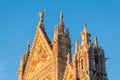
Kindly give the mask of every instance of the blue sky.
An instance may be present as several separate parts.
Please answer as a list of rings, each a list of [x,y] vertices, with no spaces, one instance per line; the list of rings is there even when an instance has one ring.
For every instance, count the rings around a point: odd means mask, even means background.
[[[40,10],[40,12],[44,9],[46,9],[45,20],[44,20],[46,31],[50,39],[51,40],[52,40],[54,28],[58,23],[59,21],[59,14],[62,9],[64,16],[64,18],[65,28],[69,28],[72,42],[73,46],[72,53],[74,53],[74,44],[76,39],[78,40],[80,45],[81,38],[80,36],[80,32],[81,30],[82,32],[84,23],[86,23],[88,29],[91,34],[91,39],[93,42],[93,36],[97,36],[99,41],[99,45],[103,48],[104,48],[106,57],[110,59],[107,60],[107,68],[108,76],[109,80],[119,80],[120,72],[120,62],[119,64],[120,58],[119,59],[120,53],[119,54],[120,37],[120,8],[120,1],[118,0],[65,0],[36,0],[0,0],[0,80],[17,80],[17,73],[21,56],[25,53],[26,49],[26,44],[27,40],[30,40],[31,44],[32,44],[36,30],[39,19],[38,13]]]

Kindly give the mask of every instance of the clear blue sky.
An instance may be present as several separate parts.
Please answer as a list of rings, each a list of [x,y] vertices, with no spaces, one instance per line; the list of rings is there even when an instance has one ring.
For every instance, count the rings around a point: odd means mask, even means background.
[[[106,57],[110,59],[107,60],[107,69],[109,80],[119,80],[120,74],[120,45],[120,1],[118,0],[0,0],[0,80],[17,80],[17,73],[21,56],[25,53],[26,49],[26,44],[27,40],[30,40],[32,44],[36,30],[37,25],[39,21],[39,19],[38,12],[44,10],[42,9],[46,9],[45,20],[45,25],[46,31],[50,39],[51,40],[52,40],[54,28],[58,23],[59,21],[59,14],[61,10],[63,11],[64,15],[64,21],[66,29],[67,27],[69,28],[73,46],[73,50],[74,48],[74,44],[76,39],[78,39],[80,44],[81,39],[80,35],[80,31],[83,30],[83,24],[86,23],[88,29],[91,34],[91,40],[93,41],[93,36],[98,36],[99,44],[100,45],[104,48]]]

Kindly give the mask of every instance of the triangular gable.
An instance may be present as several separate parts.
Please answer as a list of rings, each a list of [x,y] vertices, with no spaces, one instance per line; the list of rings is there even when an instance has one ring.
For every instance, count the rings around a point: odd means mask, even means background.
[[[37,30],[34,41],[32,47],[31,54],[34,54],[34,51],[38,49],[39,49],[39,48],[41,45],[44,46],[44,49],[45,47],[47,51],[52,54],[52,51],[50,42],[47,36],[45,31],[44,30],[40,25],[39,23],[37,29]]]
[[[53,56],[51,46],[50,45],[52,44],[50,44],[46,34],[43,28],[39,25],[38,25],[35,37],[32,47],[30,54],[30,63],[29,67],[30,65],[29,70],[30,71],[34,70],[37,66],[38,64],[42,65],[46,63],[48,62],[46,61],[48,61],[52,60],[50,59],[54,57],[51,56]]]

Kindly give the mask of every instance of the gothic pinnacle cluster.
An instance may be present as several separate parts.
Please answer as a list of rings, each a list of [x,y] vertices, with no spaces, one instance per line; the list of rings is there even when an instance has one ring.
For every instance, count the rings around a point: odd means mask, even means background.
[[[106,63],[105,65],[106,60],[105,56],[104,51],[100,46],[99,48],[98,40],[96,36],[94,38],[94,42],[91,42],[90,37],[91,36],[87,29],[87,25],[85,24],[84,23],[84,28],[80,35],[82,39],[80,46],[78,40],[76,40],[75,47],[75,52],[72,58],[71,49],[71,41],[70,37],[69,30],[64,28],[63,14],[61,10],[60,15],[60,20],[57,26],[55,27],[53,39],[54,40],[50,41],[45,31],[44,18],[45,11],[41,12],[43,13],[39,13],[40,19],[40,21],[37,27],[37,29],[33,43],[31,50],[30,47],[30,43],[28,40],[26,53],[22,56],[19,69],[18,72],[18,80],[108,80],[107,76],[106,67]]]

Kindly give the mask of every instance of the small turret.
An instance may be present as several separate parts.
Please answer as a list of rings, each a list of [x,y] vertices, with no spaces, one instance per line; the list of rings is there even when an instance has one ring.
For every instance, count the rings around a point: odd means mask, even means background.
[[[84,24],[84,28],[81,34],[82,40],[82,45],[85,44],[90,45],[90,33],[87,31],[86,24]]]

